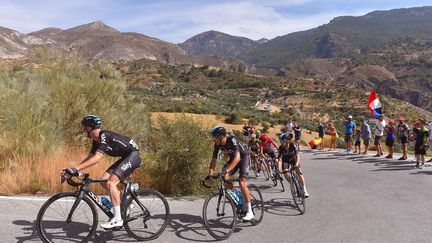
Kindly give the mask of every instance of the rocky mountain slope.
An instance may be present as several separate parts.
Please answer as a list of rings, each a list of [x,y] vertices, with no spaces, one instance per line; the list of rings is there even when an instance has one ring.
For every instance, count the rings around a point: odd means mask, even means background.
[[[215,31],[209,31],[197,35],[187,40],[180,45],[181,48],[185,50],[188,54],[195,55],[217,55],[222,57],[231,58],[238,58],[253,50],[261,43],[266,41],[262,40],[258,41],[254,41],[250,39],[242,37],[237,37],[233,36],[223,33]]]

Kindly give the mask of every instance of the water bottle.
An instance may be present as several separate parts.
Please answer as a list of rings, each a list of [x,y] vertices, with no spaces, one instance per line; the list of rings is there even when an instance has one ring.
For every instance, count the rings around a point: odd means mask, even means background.
[[[108,198],[106,197],[101,197],[101,201],[103,205],[109,209],[113,208],[112,207],[112,204]]]
[[[232,191],[228,189],[227,192],[228,190],[228,192],[233,198],[237,203],[238,205],[239,203],[239,199],[238,194],[234,191]]]
[[[242,192],[236,189],[234,189],[234,191],[238,198],[238,202],[239,206],[242,206],[243,204],[243,197]]]

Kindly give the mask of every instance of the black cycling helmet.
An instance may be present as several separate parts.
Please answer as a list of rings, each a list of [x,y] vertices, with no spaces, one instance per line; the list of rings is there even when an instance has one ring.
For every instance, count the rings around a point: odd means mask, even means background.
[[[211,134],[213,137],[217,137],[221,135],[225,136],[226,134],[226,129],[222,126],[214,126],[211,130]]]
[[[101,125],[102,124],[101,119],[99,116],[95,115],[88,115],[84,117],[81,122],[81,125],[89,127],[93,128],[91,129],[99,128]]]

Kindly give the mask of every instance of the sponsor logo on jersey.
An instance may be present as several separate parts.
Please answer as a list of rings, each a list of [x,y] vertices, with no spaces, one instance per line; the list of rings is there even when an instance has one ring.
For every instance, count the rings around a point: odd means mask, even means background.
[[[126,171],[127,169],[132,167],[131,162],[129,162],[127,163],[122,165],[121,168],[123,171]]]
[[[101,142],[102,144],[106,144],[106,136],[103,132],[101,135]]]

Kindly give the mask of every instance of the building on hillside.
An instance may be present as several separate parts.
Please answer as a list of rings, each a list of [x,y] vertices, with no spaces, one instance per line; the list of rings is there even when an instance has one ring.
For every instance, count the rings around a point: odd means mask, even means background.
[[[258,110],[264,113],[265,112],[272,113],[281,112],[281,108],[278,106],[274,105],[269,102],[269,100],[267,100],[263,102],[261,101],[259,101],[255,104],[254,109]]]

